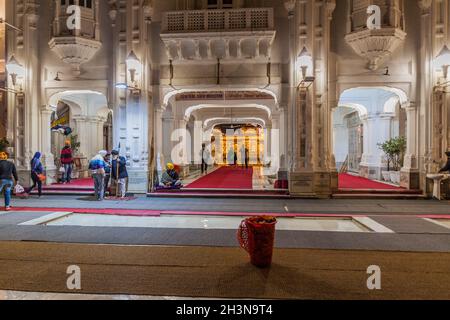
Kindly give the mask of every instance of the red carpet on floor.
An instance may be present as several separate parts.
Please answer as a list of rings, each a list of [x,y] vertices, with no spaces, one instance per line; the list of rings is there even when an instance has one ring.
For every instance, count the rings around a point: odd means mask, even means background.
[[[50,187],[53,189],[67,189],[86,188],[92,188],[93,190],[94,186],[93,179],[91,178],[85,178],[81,179],[76,179],[72,180],[70,184],[52,184]]]
[[[139,217],[144,216],[160,216],[161,211],[149,210],[142,210],[130,209],[132,210],[124,209],[101,208],[95,209],[97,208],[43,208],[21,207],[14,207],[11,211],[26,212],[67,212],[81,214],[93,214],[106,215],[129,216],[135,216]]]
[[[185,189],[253,189],[253,169],[251,168],[248,169],[236,167],[222,167],[207,175],[188,185]]]
[[[371,180],[364,178],[347,174],[339,174],[339,189],[349,189],[372,190],[405,190],[402,188],[398,187]]]

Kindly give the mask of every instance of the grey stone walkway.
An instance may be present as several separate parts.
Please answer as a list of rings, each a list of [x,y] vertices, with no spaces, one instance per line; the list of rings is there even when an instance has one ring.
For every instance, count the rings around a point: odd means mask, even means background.
[[[148,198],[144,196],[139,197],[135,200],[123,202],[117,201],[107,201],[101,202],[91,201],[89,197],[65,196],[46,196],[40,199],[32,197],[26,200],[14,199],[12,206],[16,207],[59,208],[97,208],[132,209],[191,211],[249,212],[274,213],[328,213],[388,215],[396,215],[439,214],[450,215],[450,201],[420,200],[352,200],[334,199],[314,200],[284,199],[286,200],[274,199],[201,199],[197,198],[177,199],[162,199]]]

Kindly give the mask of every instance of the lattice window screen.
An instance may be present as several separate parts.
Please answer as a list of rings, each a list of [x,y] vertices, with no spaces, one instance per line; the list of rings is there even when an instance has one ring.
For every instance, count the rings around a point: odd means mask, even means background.
[[[252,11],[251,14],[251,27],[254,29],[258,29],[269,28],[269,15],[268,11],[264,10],[265,11]]]
[[[208,15],[208,29],[211,30],[221,30],[225,29],[225,12],[221,11],[215,11],[213,12],[209,12]]]
[[[229,13],[229,28],[232,29],[245,29],[246,27],[246,12],[244,11],[233,11]]]
[[[167,19],[168,31],[173,32],[179,31],[183,31],[184,29],[184,14],[182,13],[172,13],[167,16]]]
[[[203,12],[193,12],[188,15],[188,30],[195,31],[204,30],[205,22],[205,16]]]

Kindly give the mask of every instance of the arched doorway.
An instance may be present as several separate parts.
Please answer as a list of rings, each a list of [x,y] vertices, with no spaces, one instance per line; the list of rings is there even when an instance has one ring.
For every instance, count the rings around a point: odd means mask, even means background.
[[[265,157],[266,155],[264,151],[265,141],[265,131],[263,127],[247,123],[235,124],[219,124],[214,127],[211,134],[211,149],[212,149],[214,165],[243,166],[247,165],[254,167],[259,167],[264,166],[268,163]]]
[[[279,110],[277,100],[274,94],[261,90],[236,91],[231,88],[220,90],[199,91],[183,89],[168,93],[163,100],[166,104],[157,117],[161,124],[156,124],[156,163],[172,162],[181,168],[180,172],[187,180],[187,185],[193,182],[190,178],[200,172],[201,164],[202,144],[212,153],[210,167],[213,171],[225,167],[232,167],[245,169],[247,162],[250,170],[257,171],[254,174],[266,189],[274,189],[277,182],[284,145],[286,141],[280,133],[280,126],[282,114]],[[259,182],[252,184],[259,186]]]
[[[56,168],[60,167],[60,153],[66,141],[70,140],[73,151],[75,169],[73,172],[73,178],[86,178],[88,175],[87,168],[89,160],[101,150],[110,150],[112,147],[112,112],[108,107],[107,100],[104,94],[95,91],[85,90],[69,90],[56,93],[49,98],[49,106],[53,111],[51,119],[51,151],[54,156]]]
[[[338,106],[333,112],[333,148],[336,161],[336,166],[339,172],[339,189],[402,189],[401,169],[405,166],[405,159],[408,153],[408,139],[415,139],[407,134],[411,131],[407,130],[409,124],[405,108],[408,104],[404,92],[398,89],[383,87],[360,87],[344,90],[340,97]],[[397,147],[397,158],[385,150],[388,146],[391,153]]]

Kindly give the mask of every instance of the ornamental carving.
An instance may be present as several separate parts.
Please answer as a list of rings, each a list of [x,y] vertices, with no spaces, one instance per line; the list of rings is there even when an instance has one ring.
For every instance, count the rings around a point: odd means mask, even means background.
[[[398,0],[387,1],[383,0],[351,0],[349,7],[349,20],[347,34],[345,38],[346,41],[358,55],[368,60],[368,68],[372,70],[377,70],[404,42],[406,38],[404,15],[404,0]],[[381,24],[378,28],[368,29],[368,19],[370,15],[367,9],[373,5],[380,7],[380,15],[379,19]]]
[[[72,66],[73,75],[78,77],[81,73],[81,65],[91,60],[101,47],[99,23],[99,0],[95,0],[87,2],[80,3],[80,7],[81,21],[78,26],[73,17],[74,13],[68,10],[69,1],[55,0],[55,18],[53,22],[52,34],[53,36],[49,43],[50,49],[64,62]],[[69,22],[73,21],[72,26]]]
[[[79,76],[81,72],[80,66],[85,63],[91,60],[101,47],[101,43],[97,41],[93,40],[86,39],[79,37],[58,37],[52,39],[49,43],[50,49],[64,62],[71,65],[74,76]]]

